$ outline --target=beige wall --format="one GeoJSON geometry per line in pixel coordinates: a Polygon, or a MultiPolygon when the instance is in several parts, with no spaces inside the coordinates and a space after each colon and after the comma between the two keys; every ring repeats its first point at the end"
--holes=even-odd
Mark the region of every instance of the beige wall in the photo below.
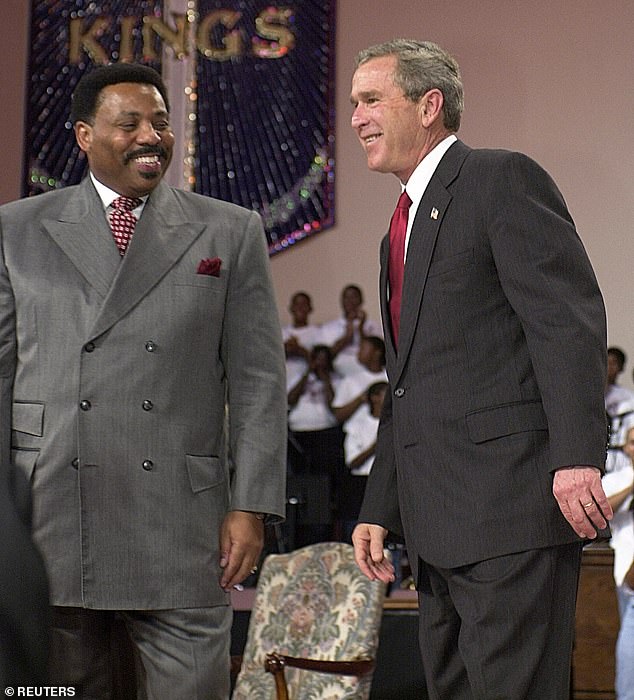
{"type": "MultiPolygon", "coordinates": [[[[369,313],[378,318],[377,285],[377,250],[398,193],[397,178],[368,172],[360,148],[349,125],[351,110],[348,97],[354,54],[366,45],[397,36],[433,39],[455,54],[461,64],[466,92],[466,110],[460,135],[470,146],[496,146],[524,151],[542,164],[555,178],[567,201],[597,273],[608,307],[610,343],[621,345],[632,357],[627,374],[634,364],[634,328],[630,311],[634,280],[632,262],[631,223],[634,219],[634,140],[632,136],[634,53],[631,48],[631,29],[634,25],[634,4],[626,0],[453,0],[392,0],[386,2],[339,0],[337,23],[337,100],[336,226],[271,259],[282,321],[287,322],[286,302],[295,289],[307,289],[314,297],[316,322],[339,314],[338,297],[343,284],[353,281],[365,288],[369,313]]],[[[0,82],[4,144],[3,166],[0,172],[0,202],[18,196],[21,155],[26,16],[27,0],[2,0],[0,11],[0,44],[3,60],[0,82]]]]}
{"type": "Polygon", "coordinates": [[[0,203],[4,203],[19,196],[22,161],[22,154],[25,84],[27,69],[27,45],[28,23],[27,13],[30,2],[26,0],[4,0],[0,5],[0,54],[2,58],[0,72],[0,96],[2,147],[2,167],[0,167],[0,203]]]}

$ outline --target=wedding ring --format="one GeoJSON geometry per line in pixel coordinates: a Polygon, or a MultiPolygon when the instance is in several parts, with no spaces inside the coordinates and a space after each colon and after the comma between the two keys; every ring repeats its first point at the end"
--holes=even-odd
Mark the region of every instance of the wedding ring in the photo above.
{"type": "Polygon", "coordinates": [[[592,501],[588,503],[583,505],[583,508],[586,509],[594,505],[594,501],[592,501]]]}
{"type": "Polygon", "coordinates": [[[257,566],[256,566],[252,568],[250,572],[251,574],[255,574],[257,572],[258,568],[257,566]]]}

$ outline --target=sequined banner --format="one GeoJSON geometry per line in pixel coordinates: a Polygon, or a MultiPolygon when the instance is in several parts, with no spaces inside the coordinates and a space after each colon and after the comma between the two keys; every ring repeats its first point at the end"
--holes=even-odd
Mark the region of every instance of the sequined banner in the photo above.
{"type": "Polygon", "coordinates": [[[85,173],[86,161],[76,145],[68,115],[70,94],[82,74],[98,64],[122,60],[144,62],[163,72],[169,85],[173,111],[179,110],[180,163],[171,165],[181,186],[257,210],[263,216],[270,253],[280,252],[298,241],[331,225],[334,219],[334,30],[335,0],[298,0],[293,4],[275,5],[245,0],[142,0],[32,0],[29,84],[27,110],[26,177],[25,196],[79,182],[85,173]]]}

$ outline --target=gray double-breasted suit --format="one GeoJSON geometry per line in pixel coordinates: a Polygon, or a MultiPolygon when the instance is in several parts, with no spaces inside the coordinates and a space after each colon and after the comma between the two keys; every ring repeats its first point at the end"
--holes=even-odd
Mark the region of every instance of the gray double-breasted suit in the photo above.
{"type": "Polygon", "coordinates": [[[456,567],[501,555],[571,542],[578,538],[561,513],[552,493],[552,470],[568,465],[604,465],[606,436],[603,390],[606,363],[605,314],[599,287],[560,192],[545,171],[524,155],[504,151],[472,150],[458,140],[447,150],[427,187],[414,219],[406,260],[398,352],[394,346],[389,325],[387,269],[389,240],[382,243],[380,292],[383,314],[390,388],[379,429],[378,446],[360,518],[404,534],[411,561],[420,558],[438,567],[456,567]]]}
{"type": "Polygon", "coordinates": [[[219,584],[219,527],[228,508],[284,515],[285,421],[284,355],[260,217],[233,205],[159,184],[149,196],[125,257],[121,259],[93,184],[87,177],[82,184],[0,207],[0,320],[0,453],[23,469],[31,481],[34,501],[34,535],[47,563],[53,604],[104,609],[154,609],[200,607],[227,602],[219,584]],[[201,260],[220,258],[219,275],[197,273],[201,260]]]}

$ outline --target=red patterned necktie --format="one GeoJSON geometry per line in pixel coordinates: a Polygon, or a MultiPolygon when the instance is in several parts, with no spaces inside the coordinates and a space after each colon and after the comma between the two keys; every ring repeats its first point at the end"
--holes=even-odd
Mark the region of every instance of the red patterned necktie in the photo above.
{"type": "Polygon", "coordinates": [[[132,211],[135,208],[141,204],[142,200],[138,198],[132,198],[121,196],[114,200],[111,204],[112,209],[109,215],[109,220],[115,242],[122,256],[124,255],[134,232],[137,220],[132,211]]]}
{"type": "Polygon", "coordinates": [[[389,258],[388,269],[390,292],[389,304],[394,344],[397,348],[400,320],[400,316],[404,269],[405,245],[409,208],[412,202],[406,191],[402,191],[390,223],[389,238],[389,258]]]}

